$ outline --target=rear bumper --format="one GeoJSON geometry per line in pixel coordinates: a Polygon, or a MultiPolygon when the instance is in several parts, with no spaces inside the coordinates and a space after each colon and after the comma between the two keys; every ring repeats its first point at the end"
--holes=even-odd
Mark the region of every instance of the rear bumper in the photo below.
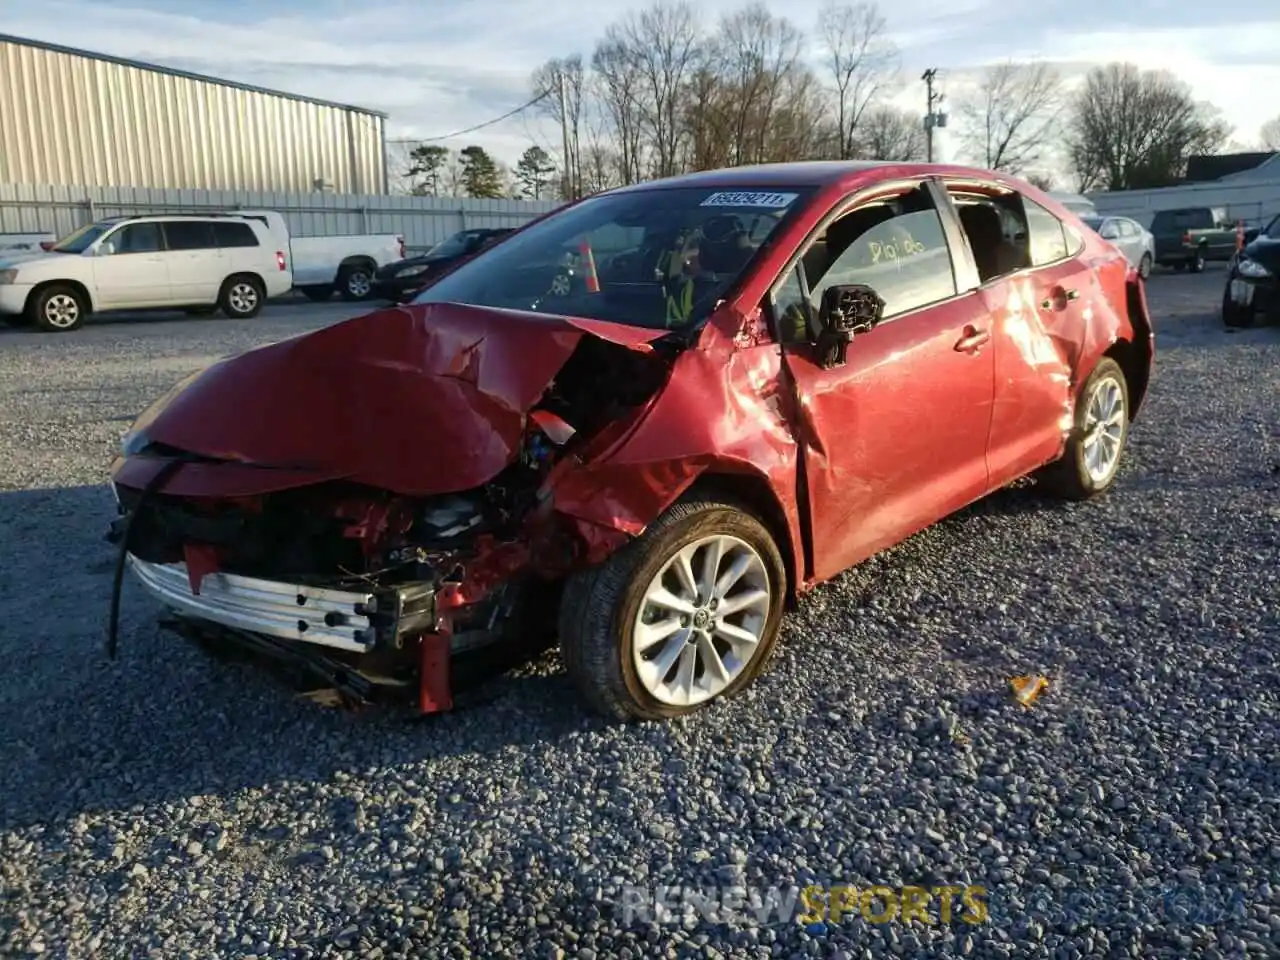
{"type": "Polygon", "coordinates": [[[412,584],[375,591],[353,591],[279,582],[219,572],[204,574],[195,593],[185,564],[150,563],[130,554],[127,559],[136,578],[153,597],[179,614],[232,629],[356,653],[368,653],[378,648],[386,648],[436,629],[435,590],[428,584],[412,584]]]}

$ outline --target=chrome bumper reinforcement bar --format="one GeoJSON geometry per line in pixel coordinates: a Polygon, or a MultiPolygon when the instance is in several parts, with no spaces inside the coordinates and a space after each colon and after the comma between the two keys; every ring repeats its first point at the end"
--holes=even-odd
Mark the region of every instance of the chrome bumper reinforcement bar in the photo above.
{"type": "Polygon", "coordinates": [[[218,572],[206,575],[201,582],[199,596],[192,593],[185,563],[161,564],[144,561],[131,554],[127,557],[135,575],[152,596],[179,613],[236,629],[360,653],[372,649],[379,638],[378,612],[385,606],[400,606],[379,601],[374,592],[350,591],[265,580],[218,572]]]}

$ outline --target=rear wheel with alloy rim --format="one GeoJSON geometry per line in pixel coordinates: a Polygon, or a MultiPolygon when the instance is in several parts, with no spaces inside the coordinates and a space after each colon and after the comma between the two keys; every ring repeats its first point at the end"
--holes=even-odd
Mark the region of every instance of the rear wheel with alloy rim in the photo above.
{"type": "Polygon", "coordinates": [[[1040,479],[1045,489],[1067,499],[1083,500],[1102,494],[1114,484],[1128,437],[1129,417],[1129,400],[1127,384],[1122,370],[1113,359],[1103,358],[1086,381],[1077,397],[1073,428],[1062,457],[1044,470],[1040,479]]]}
{"type": "Polygon", "coordinates": [[[766,528],[753,516],[732,504],[692,499],[675,504],[640,537],[601,563],[570,578],[561,608],[560,635],[562,654],[570,674],[589,703],[599,712],[620,719],[661,719],[690,713],[746,687],[764,668],[773,651],[782,615],[786,576],[780,553],[766,528]]]}
{"type": "Polygon", "coordinates": [[[1139,263],[1138,272],[1141,278],[1145,279],[1149,278],[1152,267],[1152,259],[1150,254],[1144,254],[1139,263]]]}
{"type": "Polygon", "coordinates": [[[261,283],[253,277],[239,276],[230,278],[224,283],[219,299],[219,307],[226,316],[237,319],[248,319],[256,316],[262,309],[265,298],[261,283]]]}
{"type": "Polygon", "coordinates": [[[338,279],[338,288],[342,299],[349,301],[356,301],[363,300],[369,297],[372,291],[373,277],[373,269],[365,265],[352,265],[342,269],[338,279]]]}
{"type": "Polygon", "coordinates": [[[38,329],[48,332],[69,332],[81,326],[87,318],[89,311],[82,295],[75,289],[67,286],[55,285],[44,288],[33,295],[28,302],[29,319],[38,329]]]}

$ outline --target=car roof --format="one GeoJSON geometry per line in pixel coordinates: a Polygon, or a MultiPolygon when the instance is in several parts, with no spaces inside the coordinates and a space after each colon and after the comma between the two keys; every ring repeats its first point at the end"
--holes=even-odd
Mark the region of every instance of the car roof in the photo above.
{"type": "Polygon", "coordinates": [[[797,162],[752,165],[691,173],[637,184],[608,192],[627,192],[685,187],[728,188],[763,187],[822,187],[855,182],[872,182],[881,179],[927,175],[947,175],[997,181],[1008,180],[1005,175],[977,168],[945,164],[909,163],[890,161],[801,161],[797,162]]]}

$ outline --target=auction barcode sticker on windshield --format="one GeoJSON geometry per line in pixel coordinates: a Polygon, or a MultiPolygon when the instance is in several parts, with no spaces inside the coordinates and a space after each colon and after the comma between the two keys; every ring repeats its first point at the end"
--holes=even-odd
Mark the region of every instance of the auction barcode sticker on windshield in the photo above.
{"type": "Polygon", "coordinates": [[[716,192],[702,201],[701,206],[722,206],[776,209],[786,208],[797,198],[798,194],[792,193],[749,191],[716,192]]]}

